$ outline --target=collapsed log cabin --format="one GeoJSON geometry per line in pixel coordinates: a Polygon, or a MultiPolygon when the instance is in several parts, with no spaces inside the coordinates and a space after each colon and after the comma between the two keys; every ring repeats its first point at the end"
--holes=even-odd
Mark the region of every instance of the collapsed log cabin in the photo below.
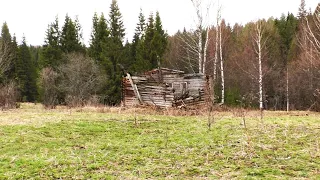
{"type": "Polygon", "coordinates": [[[177,107],[195,105],[203,104],[206,99],[206,88],[207,82],[205,76],[202,74],[186,74],[182,71],[164,68],[157,68],[138,76],[131,76],[128,72],[126,77],[123,78],[123,102],[122,100],[124,106],[132,106],[140,104],[152,105],[163,108],[168,107],[177,107]]]}

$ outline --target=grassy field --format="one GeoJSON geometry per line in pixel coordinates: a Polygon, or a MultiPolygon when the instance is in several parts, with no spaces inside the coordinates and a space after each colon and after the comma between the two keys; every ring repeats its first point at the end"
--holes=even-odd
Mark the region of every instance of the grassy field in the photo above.
{"type": "Polygon", "coordinates": [[[242,118],[231,112],[215,113],[215,121],[209,131],[206,116],[172,116],[168,111],[165,116],[158,112],[149,111],[149,115],[141,112],[135,115],[132,110],[121,111],[115,108],[101,108],[97,109],[91,108],[69,110],[61,108],[54,110],[44,110],[41,105],[23,104],[20,109],[0,112],[0,179],[129,179],[272,179],[320,179],[320,114],[301,112],[293,112],[289,114],[282,112],[266,112],[264,120],[260,121],[256,112],[249,112],[246,119],[246,129],[243,125],[242,118]]]}

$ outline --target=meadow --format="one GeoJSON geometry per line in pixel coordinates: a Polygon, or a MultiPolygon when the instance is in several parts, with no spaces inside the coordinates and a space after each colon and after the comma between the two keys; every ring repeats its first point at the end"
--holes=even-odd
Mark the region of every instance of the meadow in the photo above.
{"type": "Polygon", "coordinates": [[[170,111],[162,111],[134,109],[108,108],[107,107],[70,109],[61,107],[53,110],[45,110],[41,105],[27,104],[22,104],[19,109],[0,111],[0,179],[320,179],[320,114],[309,112],[265,112],[263,121],[259,119],[259,112],[251,111],[246,113],[244,126],[243,118],[236,111],[222,112],[215,112],[211,128],[208,127],[208,118],[206,114],[190,115],[176,115],[170,111]]]}

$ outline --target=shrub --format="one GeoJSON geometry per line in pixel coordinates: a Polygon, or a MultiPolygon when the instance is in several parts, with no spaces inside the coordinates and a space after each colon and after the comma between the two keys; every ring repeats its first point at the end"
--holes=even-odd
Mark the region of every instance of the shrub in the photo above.
{"type": "Polygon", "coordinates": [[[92,97],[98,92],[103,85],[105,81],[104,77],[100,71],[98,65],[94,61],[94,60],[86,56],[81,54],[72,53],[67,55],[68,63],[64,65],[59,67],[59,71],[61,74],[61,81],[59,84],[59,88],[65,95],[65,102],[69,107],[73,107],[84,106],[88,101],[92,101],[92,97]]]}
{"type": "Polygon", "coordinates": [[[59,92],[58,85],[57,79],[58,81],[58,73],[56,72],[51,68],[45,68],[43,69],[42,69],[40,77],[40,84],[41,88],[40,93],[42,98],[42,102],[46,109],[47,108],[55,108],[55,107],[58,103],[58,96],[59,92]]]}
{"type": "Polygon", "coordinates": [[[0,107],[3,111],[3,109],[7,109],[16,108],[17,106],[17,102],[16,104],[19,95],[16,84],[14,81],[11,81],[3,85],[0,85],[0,107]]]}

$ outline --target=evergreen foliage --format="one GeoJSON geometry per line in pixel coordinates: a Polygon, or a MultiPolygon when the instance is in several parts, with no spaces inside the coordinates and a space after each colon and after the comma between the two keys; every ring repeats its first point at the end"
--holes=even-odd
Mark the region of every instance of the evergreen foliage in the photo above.
{"type": "Polygon", "coordinates": [[[66,14],[64,24],[62,28],[60,39],[60,43],[62,52],[66,53],[79,52],[85,53],[85,49],[81,41],[82,39],[81,27],[77,19],[74,21],[67,15],[66,14]]]}
{"type": "MultiPolygon", "coordinates": [[[[148,22],[145,31],[145,33],[142,33],[141,39],[138,40],[138,43],[136,43],[136,66],[135,70],[139,73],[143,72],[144,71],[159,67],[161,62],[163,61],[164,53],[165,53],[168,42],[167,41],[167,35],[164,31],[162,27],[162,24],[160,16],[158,12],[156,14],[156,18],[154,19],[152,12],[148,18],[148,22]]],[[[140,34],[139,30],[135,35],[134,39],[137,38],[140,34]]],[[[138,28],[141,23],[139,21],[138,28]]]]}
{"type": "Polygon", "coordinates": [[[19,85],[19,89],[21,94],[22,99],[20,100],[28,102],[32,102],[36,101],[38,93],[37,88],[36,82],[37,80],[37,76],[35,67],[32,61],[30,51],[28,46],[27,46],[25,37],[23,37],[23,39],[22,43],[19,47],[18,53],[17,70],[17,77],[19,85]]]}
{"type": "Polygon", "coordinates": [[[124,50],[123,41],[125,35],[125,31],[124,27],[121,13],[116,0],[113,0],[111,4],[109,16],[109,23],[110,33],[108,38],[106,42],[102,42],[101,66],[105,72],[108,79],[107,84],[104,90],[105,94],[104,102],[111,105],[115,105],[120,103],[121,99],[121,82],[122,74],[121,70],[119,66],[121,60],[124,56],[123,51],[124,50]]]}
{"type": "Polygon", "coordinates": [[[103,44],[106,44],[107,41],[109,36],[109,31],[108,27],[107,22],[103,14],[102,13],[100,17],[97,16],[97,13],[95,13],[93,19],[93,24],[91,37],[89,51],[88,49],[89,55],[90,57],[94,59],[97,63],[101,64],[102,63],[102,59],[101,55],[103,47],[103,44]]]}
{"type": "MultiPolygon", "coordinates": [[[[41,99],[47,102],[51,106],[66,103],[67,96],[75,96],[81,88],[81,84],[85,84],[91,76],[85,76],[84,80],[77,84],[74,92],[62,91],[61,86],[70,86],[77,79],[83,78],[85,67],[78,71],[77,66],[82,62],[75,59],[83,60],[89,67],[93,67],[92,74],[98,73],[103,76],[102,88],[93,89],[93,84],[83,99],[88,100],[93,93],[102,97],[103,103],[110,105],[118,105],[121,100],[121,81],[124,74],[128,72],[134,75],[159,67],[165,67],[183,70],[188,73],[195,73],[197,68],[199,59],[197,50],[199,44],[194,40],[200,36],[197,30],[184,29],[171,36],[167,34],[163,27],[159,12],[151,13],[147,19],[140,9],[132,43],[125,39],[125,30],[122,15],[116,0],[112,0],[108,16],[94,14],[92,20],[92,32],[88,49],[83,44],[82,29],[78,18],[72,19],[67,14],[61,29],[57,17],[48,27],[45,33],[44,46],[28,46],[24,37],[21,45],[18,44],[15,36],[11,36],[7,22],[2,25],[0,40],[0,87],[11,81],[10,87],[16,84],[21,94],[21,100],[33,102],[37,100],[38,88],[41,93],[41,99]],[[41,74],[42,79],[37,83],[37,74],[41,74]],[[70,62],[70,54],[78,54],[71,59],[75,60],[70,62]],[[50,98],[44,99],[45,94],[50,94],[50,98]],[[63,67],[68,67],[69,71],[63,71],[63,67]],[[69,81],[65,81],[67,77],[74,77],[69,81]],[[189,47],[197,47],[193,49],[189,47]]],[[[320,3],[316,8],[315,13],[307,12],[305,0],[301,0],[297,16],[290,14],[284,15],[278,19],[258,20],[264,24],[262,39],[263,51],[261,55],[263,66],[263,85],[264,107],[271,109],[284,109],[287,101],[286,93],[289,92],[293,108],[300,109],[317,109],[320,105],[319,81],[320,77],[319,49],[320,3]],[[286,88],[291,88],[288,92],[286,88]]],[[[227,105],[240,105],[255,107],[257,100],[257,47],[253,46],[255,42],[254,36],[256,31],[255,22],[251,22],[244,25],[236,24],[232,27],[222,19],[221,24],[221,48],[216,49],[214,36],[218,33],[215,27],[211,27],[208,33],[209,39],[206,68],[209,75],[213,75],[213,66],[216,52],[221,49],[223,53],[227,105]]],[[[216,84],[220,83],[221,74],[216,73],[216,84]]],[[[201,30],[203,42],[205,42],[206,32],[201,30]]],[[[217,85],[216,89],[216,99],[220,98],[219,90],[217,85]]],[[[205,43],[201,44],[205,48],[205,43]]],[[[219,67],[215,70],[219,71],[219,67]]]]}
{"type": "Polygon", "coordinates": [[[10,81],[8,80],[14,79],[15,69],[15,60],[14,55],[15,53],[14,44],[13,44],[11,35],[9,31],[9,28],[6,22],[4,22],[2,26],[0,40],[1,62],[1,66],[2,70],[0,72],[2,72],[0,75],[0,83],[3,82],[10,81]]]}
{"type": "Polygon", "coordinates": [[[138,22],[135,31],[131,46],[131,56],[130,71],[134,71],[133,72],[137,71],[138,68],[139,70],[139,66],[137,66],[138,59],[137,55],[141,52],[137,52],[142,50],[140,49],[138,49],[140,41],[141,41],[144,36],[145,32],[146,25],[145,18],[144,14],[142,13],[142,9],[140,9],[139,17],[138,18],[138,22]]]}
{"type": "Polygon", "coordinates": [[[51,23],[48,27],[47,31],[46,32],[45,44],[44,44],[41,58],[40,67],[42,68],[51,67],[54,69],[56,69],[62,62],[62,56],[63,52],[61,47],[60,44],[60,39],[61,33],[59,29],[59,26],[58,17],[56,17],[55,22],[51,23]]]}

